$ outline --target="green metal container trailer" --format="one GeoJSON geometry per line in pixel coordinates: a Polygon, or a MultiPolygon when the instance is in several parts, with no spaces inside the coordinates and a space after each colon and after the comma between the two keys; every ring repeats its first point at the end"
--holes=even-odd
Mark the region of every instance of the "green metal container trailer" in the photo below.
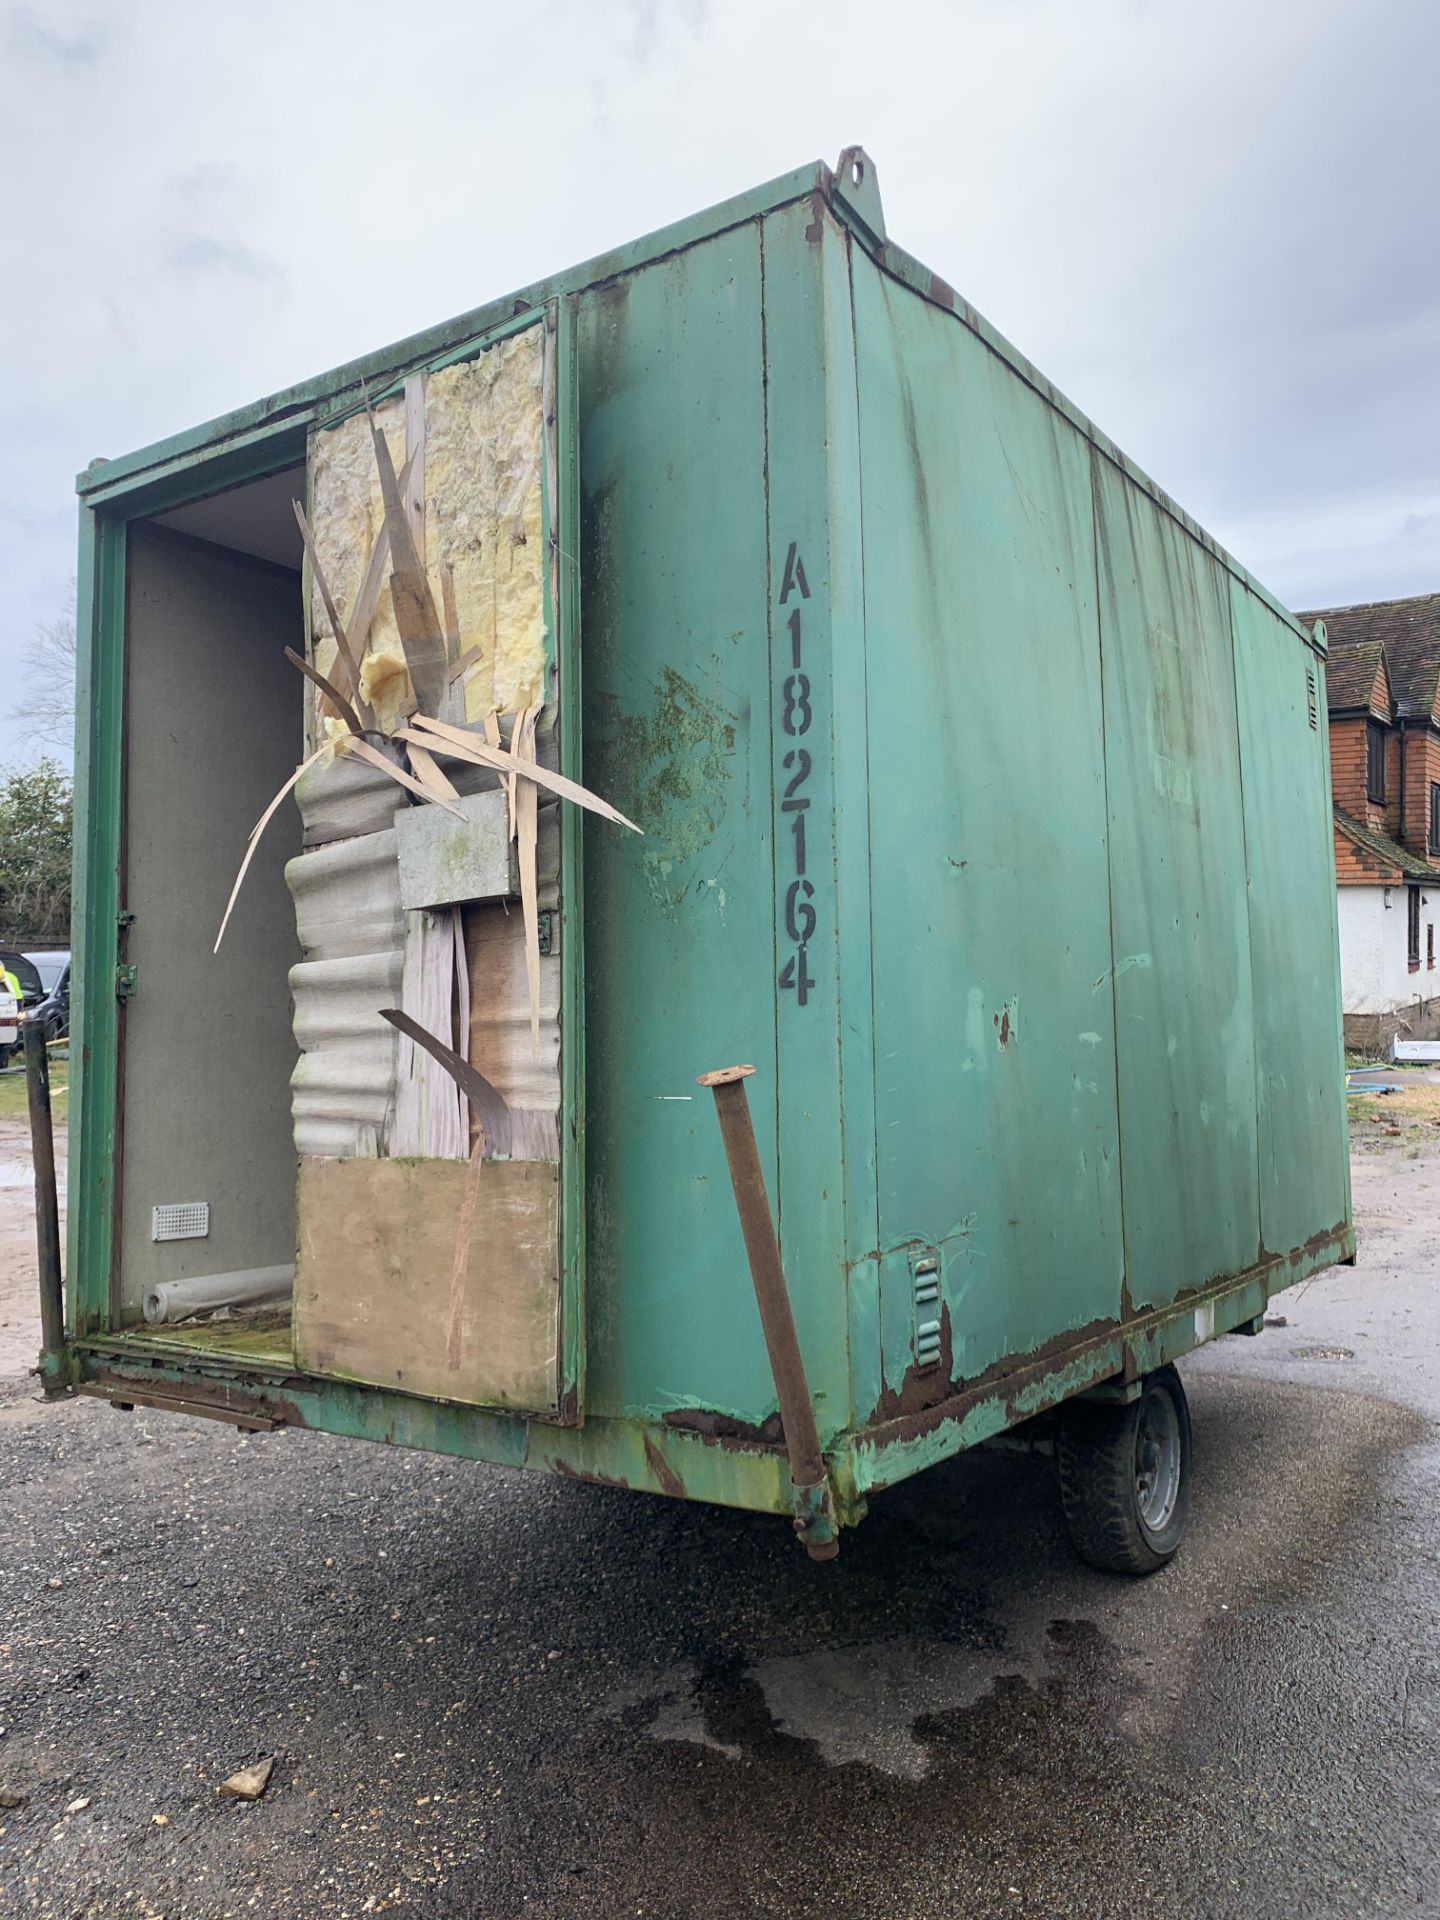
{"type": "Polygon", "coordinates": [[[819,1558],[879,1489],[1007,1430],[1050,1422],[1076,1544],[1098,1564],[1145,1571],[1175,1550],[1188,1501],[1189,1426],[1173,1360],[1220,1333],[1258,1331],[1271,1292],[1352,1255],[1321,629],[1309,634],[946,284],[888,240],[873,164],[858,147],[300,387],[82,475],[76,1002],[65,1316],[50,1277],[46,1387],[264,1426],[300,1426],[789,1516],[819,1558]],[[218,953],[215,938],[246,846],[251,862],[218,953]],[[253,841],[253,825],[302,760],[308,768],[253,841]]]}

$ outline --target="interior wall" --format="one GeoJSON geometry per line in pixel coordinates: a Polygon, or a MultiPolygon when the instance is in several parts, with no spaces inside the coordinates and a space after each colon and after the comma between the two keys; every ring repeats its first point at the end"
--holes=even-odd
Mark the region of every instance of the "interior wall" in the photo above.
{"type": "Polygon", "coordinates": [[[251,829],[300,756],[303,704],[300,678],[283,654],[286,644],[304,650],[300,575],[160,530],[138,527],[131,532],[128,558],[125,848],[122,902],[133,915],[126,953],[137,969],[137,990],[126,1006],[121,1060],[123,1143],[119,1240],[122,1321],[138,1319],[144,1290],[158,1281],[288,1263],[294,1258],[296,1162],[289,1110],[289,1079],[296,1055],[286,974],[300,955],[283,865],[301,847],[299,811],[284,805],[260,844],[218,956],[210,951],[251,829]],[[151,1238],[154,1205],[197,1200],[210,1202],[209,1237],[156,1243],[151,1238]]]}

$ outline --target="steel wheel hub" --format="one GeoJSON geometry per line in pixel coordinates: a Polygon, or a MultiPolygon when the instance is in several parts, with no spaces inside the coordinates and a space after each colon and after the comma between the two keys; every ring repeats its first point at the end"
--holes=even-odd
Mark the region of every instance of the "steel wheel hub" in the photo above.
{"type": "Polygon", "coordinates": [[[1175,1405],[1168,1394],[1157,1389],[1144,1397],[1136,1432],[1135,1468],[1137,1501],[1142,1521],[1151,1532],[1161,1532],[1173,1517],[1180,1485],[1181,1463],[1180,1423],[1175,1405]]]}

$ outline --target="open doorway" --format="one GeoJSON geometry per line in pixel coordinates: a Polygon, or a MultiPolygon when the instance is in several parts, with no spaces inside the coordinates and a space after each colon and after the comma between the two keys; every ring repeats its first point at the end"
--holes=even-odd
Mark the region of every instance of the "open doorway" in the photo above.
{"type": "Polygon", "coordinates": [[[218,954],[212,953],[231,882],[254,823],[301,755],[304,701],[286,646],[303,651],[302,544],[291,502],[304,497],[305,469],[298,466],[131,525],[128,544],[125,655],[125,786],[120,893],[136,990],[124,1007],[120,1050],[117,1261],[112,1292],[112,1325],[129,1330],[144,1324],[146,1298],[165,1283],[217,1276],[270,1276],[270,1300],[229,1320],[149,1331],[188,1344],[289,1355],[289,1279],[294,1263],[296,1158],[290,1115],[290,1080],[296,1057],[287,974],[300,952],[284,865],[301,847],[300,821],[292,807],[277,819],[254,858],[240,915],[218,954]]]}

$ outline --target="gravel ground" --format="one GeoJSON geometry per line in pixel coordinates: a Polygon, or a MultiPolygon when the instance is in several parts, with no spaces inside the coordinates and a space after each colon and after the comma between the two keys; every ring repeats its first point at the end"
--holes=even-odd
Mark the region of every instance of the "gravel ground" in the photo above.
{"type": "MultiPolygon", "coordinates": [[[[1424,1915],[1440,1913],[1440,1563],[1437,1534],[1440,1141],[1356,1154],[1362,1261],[1278,1298],[1263,1339],[1224,1341],[1186,1364],[1198,1453],[1192,1532],[1177,1563],[1149,1582],[1109,1580],[1073,1560],[1045,1460],[986,1450],[885,1495],[833,1565],[812,1566],[776,1522],[296,1433],[263,1436],[84,1401],[45,1408],[20,1373],[0,1380],[0,1913],[72,1916],[549,1916],[819,1916],[1424,1915]],[[265,1798],[245,1805],[215,1792],[233,1769],[272,1754],[278,1762],[265,1798]]],[[[7,1254],[0,1324],[23,1310],[7,1254]]],[[[0,1189],[0,1208],[23,1220],[24,1194],[0,1189]]]]}

